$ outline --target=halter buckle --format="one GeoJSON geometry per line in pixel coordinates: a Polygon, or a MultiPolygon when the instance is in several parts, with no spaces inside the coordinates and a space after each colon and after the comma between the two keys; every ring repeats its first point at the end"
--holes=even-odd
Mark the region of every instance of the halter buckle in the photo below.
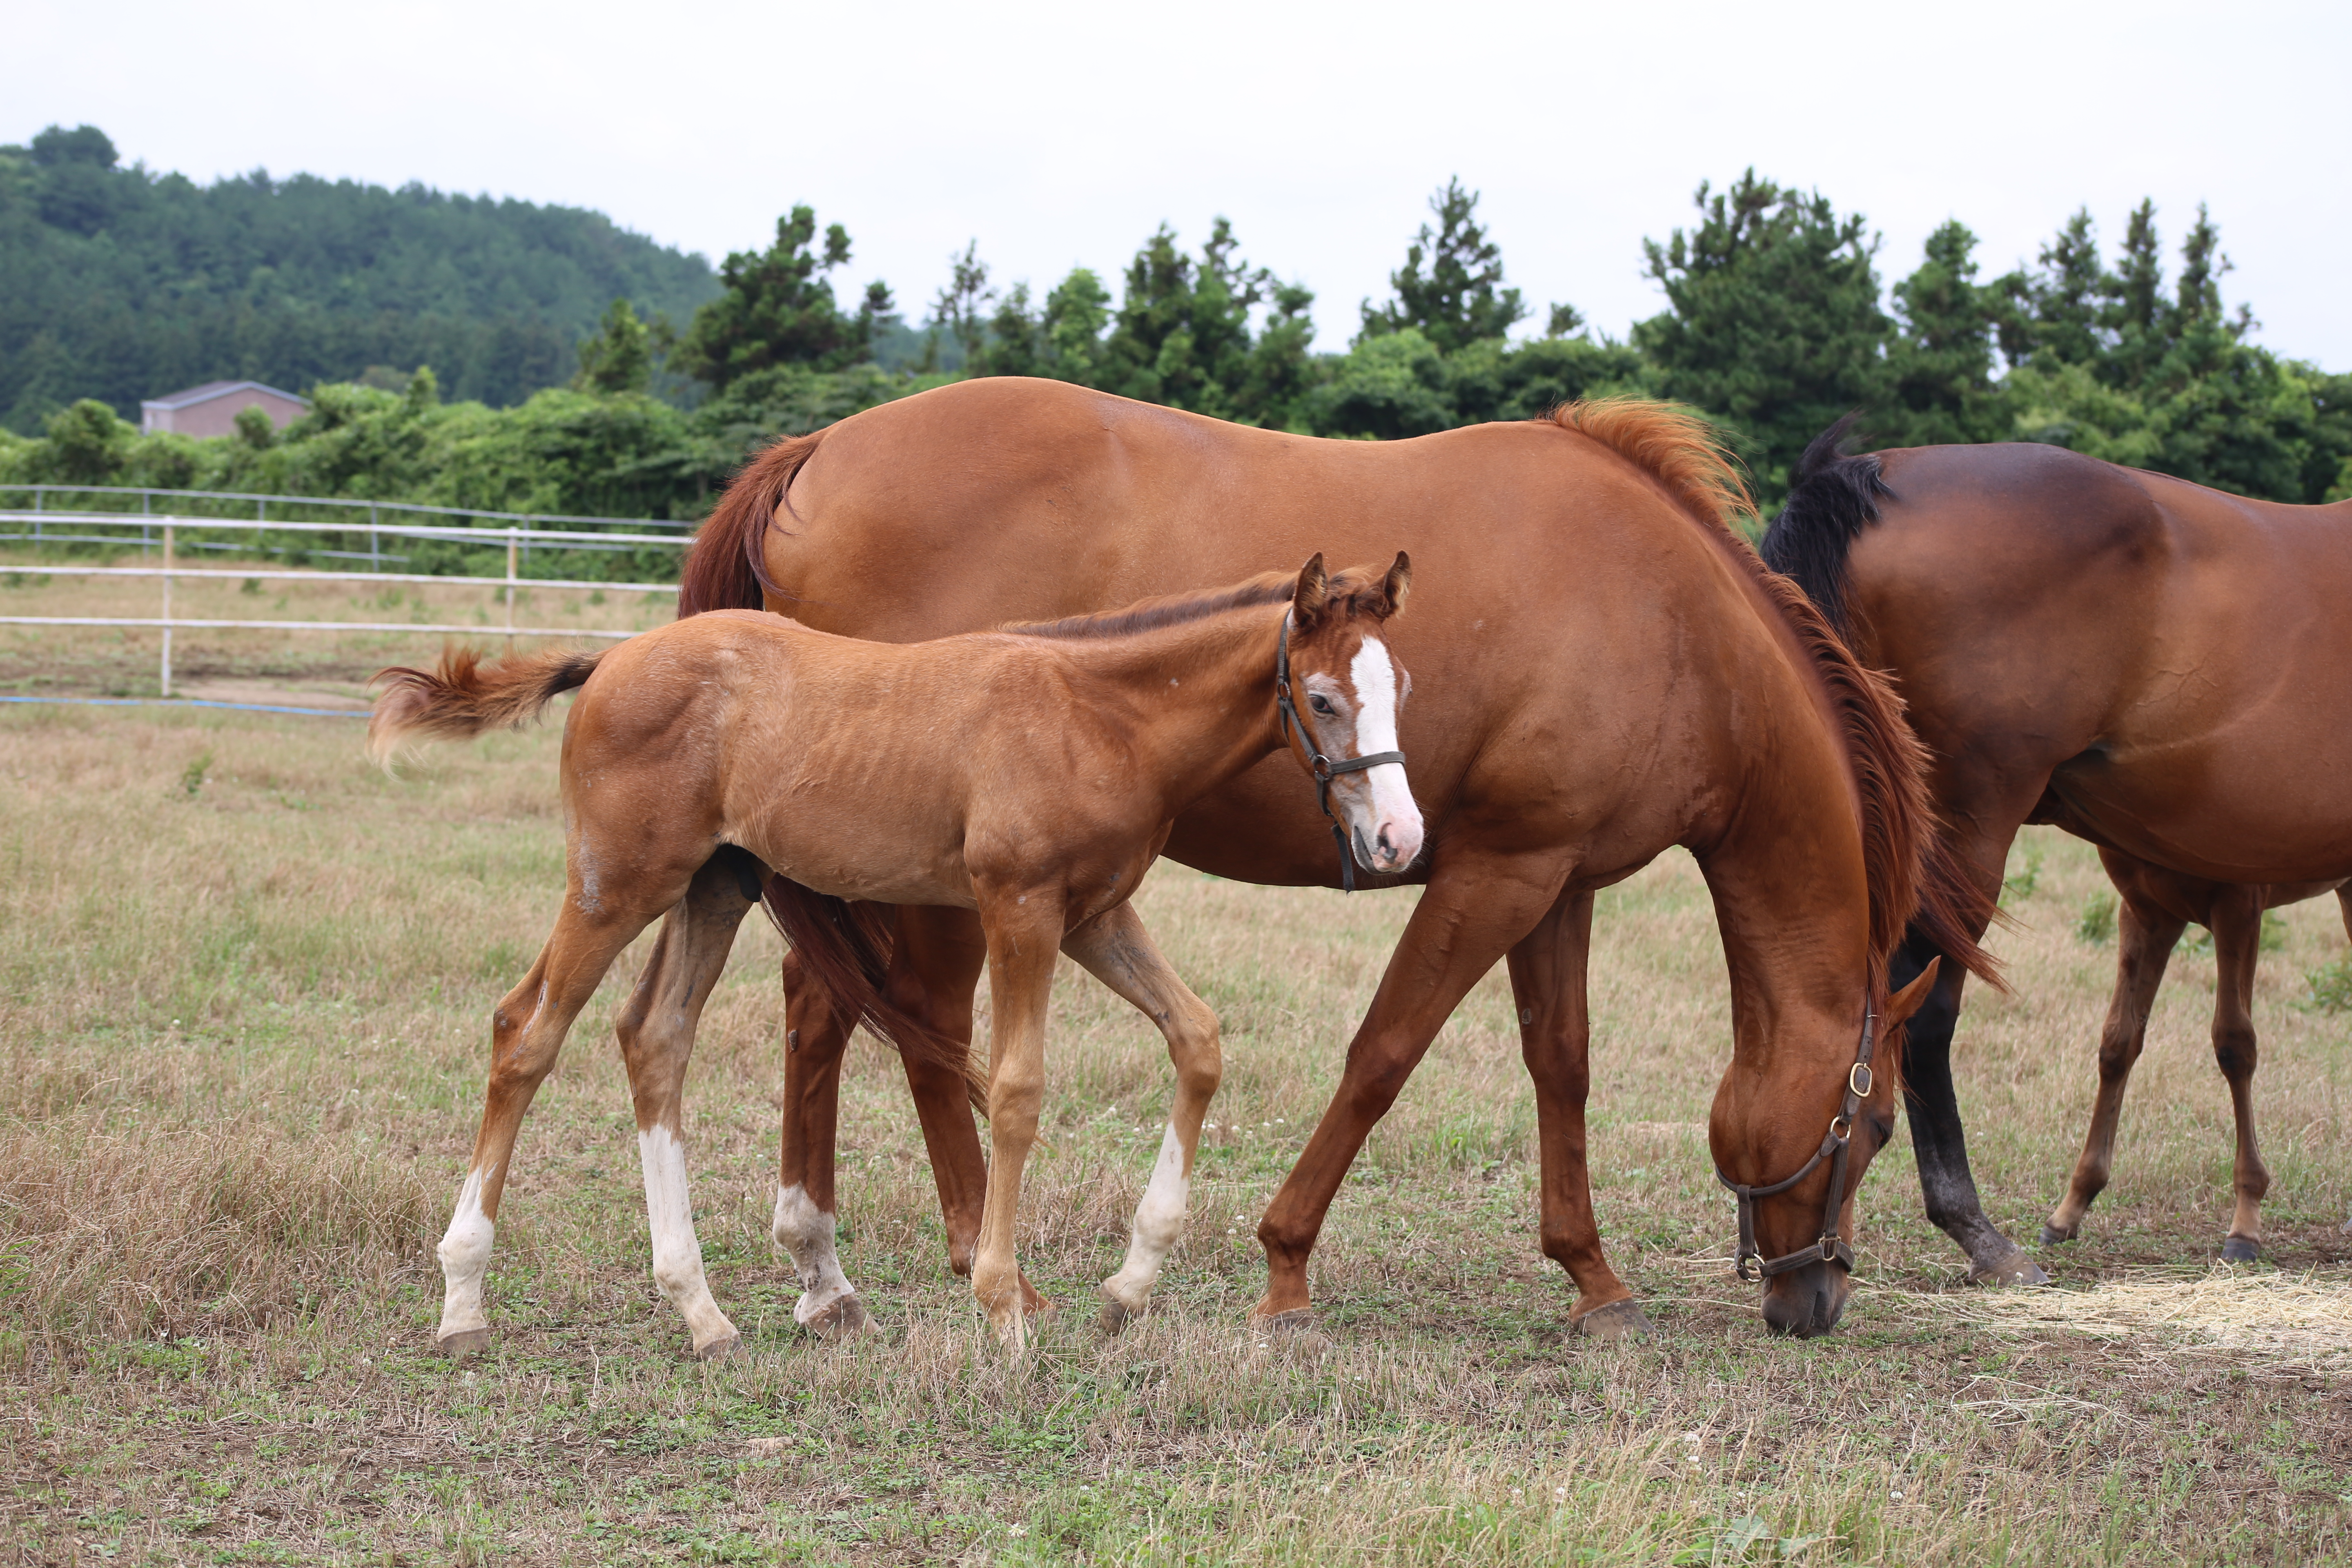
{"type": "Polygon", "coordinates": [[[1870,1064],[1857,1061],[1849,1070],[1848,1087],[1851,1093],[1858,1100],[1866,1100],[1872,1092],[1875,1081],[1870,1064]]]}
{"type": "Polygon", "coordinates": [[[1839,1261],[1838,1249],[1841,1239],[1834,1233],[1822,1236],[1819,1240],[1820,1258],[1822,1262],[1832,1263],[1839,1261]]]}

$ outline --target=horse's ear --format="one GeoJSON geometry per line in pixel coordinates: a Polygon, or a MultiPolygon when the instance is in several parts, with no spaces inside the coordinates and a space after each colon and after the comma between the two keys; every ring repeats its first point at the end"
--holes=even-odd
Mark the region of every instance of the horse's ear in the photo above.
{"type": "Polygon", "coordinates": [[[1402,606],[1409,590],[1412,574],[1411,561],[1407,552],[1400,551],[1386,575],[1381,587],[1382,605],[1378,612],[1379,618],[1384,620],[1395,615],[1402,606]]]}
{"type": "Polygon", "coordinates": [[[1934,987],[1941,962],[1940,956],[1930,960],[1925,968],[1913,981],[1888,998],[1881,1034],[1888,1035],[1904,1025],[1927,998],[1934,987]]]}
{"type": "Polygon", "coordinates": [[[1328,581],[1323,553],[1318,551],[1303,566],[1295,587],[1293,602],[1293,621],[1301,635],[1311,631],[1324,615],[1329,601],[1328,581]]]}

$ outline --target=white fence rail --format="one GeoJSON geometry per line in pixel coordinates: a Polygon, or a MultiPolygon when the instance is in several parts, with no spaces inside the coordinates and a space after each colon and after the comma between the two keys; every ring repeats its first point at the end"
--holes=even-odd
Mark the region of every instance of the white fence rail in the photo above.
{"type": "MultiPolygon", "coordinates": [[[[583,545],[687,547],[692,539],[677,535],[567,531],[514,527],[489,529],[403,523],[372,523],[364,526],[373,537],[376,533],[506,546],[506,571],[502,579],[374,572],[194,568],[177,564],[179,536],[183,531],[251,531],[257,524],[245,521],[154,515],[135,520],[160,531],[160,565],[103,566],[40,563],[16,569],[48,575],[161,579],[161,616],[146,617],[0,616],[0,625],[146,627],[161,629],[160,691],[171,696],[173,630],[235,628],[462,635],[489,632],[510,639],[517,637],[584,637],[620,641],[635,633],[579,628],[520,626],[515,624],[516,594],[521,586],[601,590],[618,593],[676,593],[679,584],[527,578],[519,574],[520,552],[531,542],[572,549],[583,545]],[[432,584],[494,584],[502,587],[506,616],[501,627],[440,624],[184,618],[172,614],[172,583],[184,578],[432,584]]],[[[120,513],[45,511],[37,515],[43,524],[120,525],[131,520],[120,513]]],[[[268,521],[261,525],[270,532],[349,534],[354,525],[268,521]]],[[[0,510],[0,524],[32,522],[35,512],[0,510]]],[[[136,544],[137,539],[101,537],[89,542],[136,544]]],[[[43,542],[72,538],[47,533],[43,542]]],[[[372,536],[371,556],[381,560],[372,536]]]]}

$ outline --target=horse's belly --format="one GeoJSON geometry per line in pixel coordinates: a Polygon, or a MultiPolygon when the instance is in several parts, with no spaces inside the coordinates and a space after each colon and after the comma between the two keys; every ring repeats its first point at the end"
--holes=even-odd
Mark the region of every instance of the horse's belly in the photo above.
{"type": "Polygon", "coordinates": [[[2159,865],[2200,877],[2242,883],[2324,881],[2352,875],[2352,758],[2261,749],[2247,753],[2174,752],[2144,768],[2094,760],[2061,770],[2051,784],[2053,792],[2084,835],[2159,865]]]}
{"type": "Polygon", "coordinates": [[[727,826],[728,837],[760,858],[772,871],[821,892],[846,899],[895,904],[973,906],[974,901],[960,844],[941,837],[931,825],[893,821],[876,811],[830,811],[803,802],[793,810],[763,814],[756,819],[727,826]]]}

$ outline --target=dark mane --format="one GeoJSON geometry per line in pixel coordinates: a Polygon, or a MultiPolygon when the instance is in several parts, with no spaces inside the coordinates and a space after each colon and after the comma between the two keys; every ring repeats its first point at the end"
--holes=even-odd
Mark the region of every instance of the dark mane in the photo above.
{"type": "Polygon", "coordinates": [[[1688,514],[1711,531],[1775,605],[1811,663],[1838,721],[1862,809],[1862,836],[1868,888],[1872,987],[1882,987],[1894,950],[1913,926],[1968,971],[1999,986],[1997,965],[1969,934],[1990,917],[1986,898],[1966,873],[1937,825],[1927,780],[1929,756],[1903,717],[1903,705],[1885,676],[1864,668],[1795,581],[1771,569],[1734,527],[1734,517],[1753,509],[1747,487],[1704,419],[1686,407],[1641,399],[1611,399],[1568,405],[1551,414],[1549,422],[1600,442],[1656,479],[1688,514]]]}
{"type": "Polygon", "coordinates": [[[1193,622],[1232,610],[1286,603],[1293,597],[1297,574],[1274,572],[1223,589],[1145,599],[1125,607],[1048,621],[1008,623],[996,629],[1008,634],[1055,638],[1102,638],[1128,636],[1193,622]]]}
{"type": "Polygon", "coordinates": [[[1847,601],[1849,555],[1855,538],[1879,520],[1879,501],[1895,494],[1884,479],[1881,459],[1875,454],[1844,457],[1840,449],[1857,419],[1849,413],[1811,442],[1800,460],[1789,500],[1763,536],[1759,548],[1767,565],[1793,579],[1843,637],[1853,635],[1847,601]]]}

